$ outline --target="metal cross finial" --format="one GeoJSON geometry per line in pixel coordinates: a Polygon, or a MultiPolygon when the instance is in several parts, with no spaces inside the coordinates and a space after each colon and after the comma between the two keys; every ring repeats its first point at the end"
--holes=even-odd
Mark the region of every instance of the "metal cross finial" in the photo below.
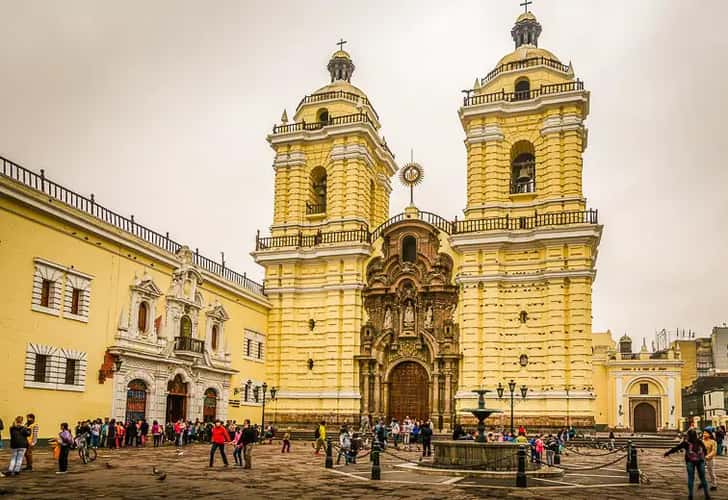
{"type": "Polygon", "coordinates": [[[523,7],[524,7],[524,12],[528,12],[528,6],[534,2],[528,0],[524,0],[524,2],[519,5],[523,7]]]}
{"type": "Polygon", "coordinates": [[[349,42],[346,41],[342,39],[344,38],[341,38],[339,42],[335,43],[341,48],[338,50],[343,50],[343,45],[349,42]]]}

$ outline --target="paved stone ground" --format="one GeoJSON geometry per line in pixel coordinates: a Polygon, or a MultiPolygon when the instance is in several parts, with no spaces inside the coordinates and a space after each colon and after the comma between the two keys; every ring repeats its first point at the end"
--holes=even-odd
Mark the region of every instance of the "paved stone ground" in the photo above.
{"type": "MultiPolygon", "coordinates": [[[[652,483],[648,485],[629,485],[623,462],[597,470],[569,471],[562,478],[529,479],[529,489],[516,489],[506,482],[474,478],[460,478],[446,474],[424,474],[401,467],[405,459],[416,461],[419,454],[397,451],[399,458],[385,453],[382,458],[382,481],[369,481],[370,464],[367,458],[354,465],[324,469],[324,456],[313,456],[310,443],[293,442],[293,453],[281,455],[277,445],[257,446],[254,451],[254,470],[248,471],[233,467],[223,468],[217,455],[214,469],[207,468],[208,447],[204,445],[188,446],[180,457],[174,447],[119,450],[99,450],[99,459],[85,466],[72,451],[68,476],[55,475],[56,465],[49,450],[37,450],[35,470],[17,477],[0,479],[0,496],[5,498],[62,499],[110,498],[115,499],[166,498],[184,499],[191,498],[306,498],[404,498],[461,500],[481,498],[606,499],[642,498],[649,499],[675,499],[687,497],[685,469],[681,455],[663,459],[660,450],[646,450],[640,453],[641,468],[652,483]],[[152,472],[154,466],[167,472],[166,480],[160,482],[152,472]]],[[[605,463],[618,456],[592,457],[570,454],[562,462],[565,467],[582,468],[605,463]]],[[[728,458],[720,456],[718,464],[719,482],[724,485],[713,498],[728,498],[728,458]]],[[[7,464],[9,453],[5,449],[0,454],[0,463],[7,464]]],[[[232,464],[231,450],[227,451],[232,464]]]]}

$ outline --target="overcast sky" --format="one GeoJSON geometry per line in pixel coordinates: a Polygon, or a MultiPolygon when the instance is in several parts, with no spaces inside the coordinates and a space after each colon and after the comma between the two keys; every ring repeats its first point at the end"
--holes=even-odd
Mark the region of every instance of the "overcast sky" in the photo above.
{"type": "MultiPolygon", "coordinates": [[[[447,217],[461,216],[465,203],[465,148],[457,111],[463,90],[492,69],[500,57],[514,49],[509,30],[521,10],[517,0],[324,2],[320,1],[51,1],[0,0],[0,18],[4,20],[0,57],[0,153],[81,193],[96,195],[97,200],[217,259],[223,250],[230,266],[262,279],[262,271],[251,259],[256,228],[267,234],[272,217],[273,153],[264,139],[285,108],[291,117],[301,97],[329,82],[325,67],[339,37],[344,37],[357,67],[351,82],[367,92],[381,118],[385,137],[400,161],[409,157],[410,147],[426,169],[426,180],[414,193],[417,206],[447,217]]],[[[573,66],[591,93],[589,145],[584,157],[584,190],[590,207],[598,209],[604,231],[599,253],[593,303],[594,331],[611,328],[615,336],[627,331],[638,340],[660,328],[690,328],[707,335],[713,325],[728,321],[728,172],[726,131],[728,38],[723,20],[723,1],[617,0],[535,0],[532,9],[544,28],[539,43],[573,66]]],[[[407,191],[395,181],[390,214],[400,213],[407,201],[407,191]]]]}

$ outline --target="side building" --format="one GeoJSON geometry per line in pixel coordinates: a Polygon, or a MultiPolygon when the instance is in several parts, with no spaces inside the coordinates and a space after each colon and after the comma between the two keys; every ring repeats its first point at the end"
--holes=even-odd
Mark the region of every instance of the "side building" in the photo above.
{"type": "Polygon", "coordinates": [[[116,213],[44,177],[3,158],[0,180],[0,268],[5,284],[0,291],[2,336],[0,340],[1,383],[0,406],[5,423],[16,415],[36,414],[43,437],[53,435],[62,421],[73,422],[88,418],[107,417],[123,420],[144,418],[164,422],[179,419],[260,419],[261,410],[252,390],[263,382],[267,319],[270,305],[261,285],[134,221],[116,213]]]}

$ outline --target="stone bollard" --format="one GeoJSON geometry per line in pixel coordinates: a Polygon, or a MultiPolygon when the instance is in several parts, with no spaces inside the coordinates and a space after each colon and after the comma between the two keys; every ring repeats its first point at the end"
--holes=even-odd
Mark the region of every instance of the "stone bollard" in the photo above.
{"type": "Polygon", "coordinates": [[[325,469],[326,468],[333,468],[332,444],[330,438],[327,438],[326,449],[325,469]]]}
{"type": "Polygon", "coordinates": [[[371,480],[381,480],[381,473],[379,451],[379,444],[376,440],[372,445],[371,458],[372,467],[371,470],[371,480]]]}
{"type": "Polygon", "coordinates": [[[639,484],[640,480],[640,473],[638,461],[638,449],[630,444],[628,458],[629,470],[628,468],[629,476],[629,482],[633,484],[639,484]]]}
{"type": "Polygon", "coordinates": [[[523,488],[527,487],[526,464],[526,448],[524,445],[520,445],[518,451],[518,468],[516,478],[516,487],[520,487],[523,488]]]}

